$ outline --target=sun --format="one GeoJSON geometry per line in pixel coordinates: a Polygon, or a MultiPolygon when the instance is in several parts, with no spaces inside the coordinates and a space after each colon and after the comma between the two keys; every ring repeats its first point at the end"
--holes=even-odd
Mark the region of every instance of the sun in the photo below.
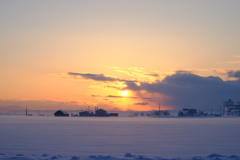
{"type": "Polygon", "coordinates": [[[127,96],[128,95],[128,91],[123,91],[121,92],[122,96],[127,96]]]}

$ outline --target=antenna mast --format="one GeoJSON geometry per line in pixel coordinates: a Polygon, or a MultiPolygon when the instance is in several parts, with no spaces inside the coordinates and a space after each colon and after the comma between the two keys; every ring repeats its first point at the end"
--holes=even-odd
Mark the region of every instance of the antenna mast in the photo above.
{"type": "Polygon", "coordinates": [[[222,117],[222,112],[221,105],[220,106],[220,114],[222,117]]]}

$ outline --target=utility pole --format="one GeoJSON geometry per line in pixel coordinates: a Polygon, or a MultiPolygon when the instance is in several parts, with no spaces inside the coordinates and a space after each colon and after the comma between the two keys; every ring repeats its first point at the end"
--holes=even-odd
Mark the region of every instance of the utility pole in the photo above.
{"type": "Polygon", "coordinates": [[[26,108],[26,117],[28,115],[27,110],[27,105],[26,108]]]}
{"type": "Polygon", "coordinates": [[[220,114],[222,117],[222,112],[221,105],[220,106],[220,114]]]}
{"type": "Polygon", "coordinates": [[[159,118],[160,116],[160,102],[159,104],[159,118]]]}

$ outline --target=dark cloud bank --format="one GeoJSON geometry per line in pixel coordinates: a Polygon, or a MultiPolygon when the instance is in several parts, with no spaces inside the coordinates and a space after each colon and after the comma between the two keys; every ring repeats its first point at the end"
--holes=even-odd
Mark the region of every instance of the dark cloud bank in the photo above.
{"type": "MultiPolygon", "coordinates": [[[[235,78],[238,80],[227,81],[223,81],[221,78],[212,76],[206,77],[199,76],[187,71],[178,71],[174,74],[170,76],[165,77],[162,81],[158,81],[154,83],[149,83],[143,82],[141,86],[136,85],[135,81],[119,79],[119,78],[108,77],[102,74],[94,74],[78,73],[70,72],[67,74],[75,76],[80,76],[86,79],[89,79],[97,81],[107,82],[118,81],[125,82],[127,86],[125,89],[135,91],[139,91],[144,90],[150,93],[159,93],[165,95],[169,97],[168,99],[161,99],[161,102],[156,102],[165,105],[175,107],[176,109],[180,109],[185,107],[192,108],[200,108],[204,109],[214,107],[219,107],[224,100],[232,99],[235,101],[240,101],[240,70],[234,71],[231,70],[226,73],[226,75],[231,78],[235,78]]],[[[124,98],[121,96],[107,96],[113,98],[124,98]]],[[[148,103],[137,103],[133,105],[145,105],[148,103]]],[[[160,75],[154,74],[151,76],[158,76],[160,75]]],[[[153,101],[151,98],[149,101],[153,101]]]]}
{"type": "Polygon", "coordinates": [[[158,81],[154,83],[143,83],[139,86],[132,82],[126,82],[127,86],[126,89],[137,91],[144,90],[150,93],[159,93],[171,97],[169,100],[163,99],[161,103],[167,105],[174,106],[179,109],[185,107],[198,108],[202,108],[219,107],[222,103],[224,101],[230,98],[236,101],[240,101],[240,71],[234,71],[236,72],[231,71],[227,73],[229,77],[234,77],[239,79],[232,81],[224,81],[220,78],[211,76],[207,77],[203,77],[187,72],[183,71],[179,71],[174,74],[166,77],[162,82],[158,81]]]}
{"type": "Polygon", "coordinates": [[[240,78],[240,70],[236,71],[228,71],[227,73],[228,77],[239,78],[240,78]]]}

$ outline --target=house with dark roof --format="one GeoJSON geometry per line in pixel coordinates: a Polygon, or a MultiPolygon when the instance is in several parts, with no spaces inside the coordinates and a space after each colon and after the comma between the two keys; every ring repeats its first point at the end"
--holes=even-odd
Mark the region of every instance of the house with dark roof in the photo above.
{"type": "Polygon", "coordinates": [[[102,109],[96,109],[95,114],[95,116],[102,117],[104,117],[109,116],[108,112],[102,109]]]}
{"type": "Polygon", "coordinates": [[[62,117],[69,117],[69,116],[68,112],[64,111],[60,109],[61,110],[56,111],[54,114],[55,116],[62,117]]]}

